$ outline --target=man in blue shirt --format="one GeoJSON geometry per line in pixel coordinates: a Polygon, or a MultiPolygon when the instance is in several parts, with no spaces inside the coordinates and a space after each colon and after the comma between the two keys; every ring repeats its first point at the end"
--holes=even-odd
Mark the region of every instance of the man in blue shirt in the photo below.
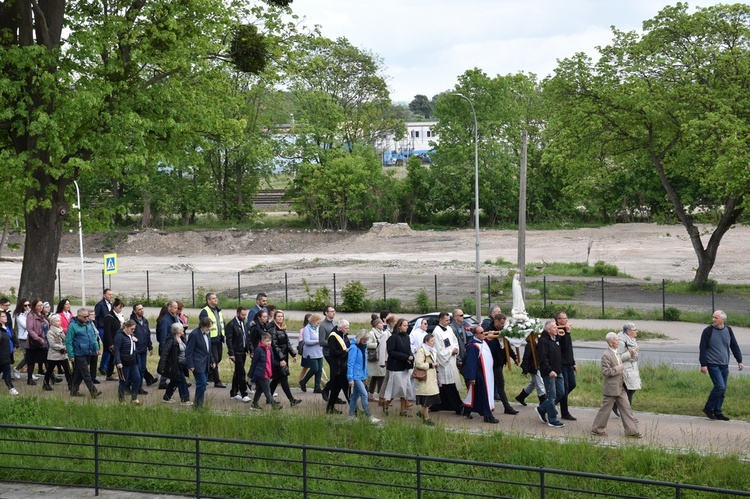
{"type": "Polygon", "coordinates": [[[712,325],[704,329],[701,336],[699,348],[699,357],[701,373],[709,375],[714,386],[703,409],[704,414],[710,419],[726,421],[730,419],[723,414],[722,407],[725,395],[729,371],[728,363],[730,350],[738,363],[739,371],[743,370],[742,355],[732,329],[726,325],[726,314],[720,310],[716,310],[712,317],[712,325]]]}

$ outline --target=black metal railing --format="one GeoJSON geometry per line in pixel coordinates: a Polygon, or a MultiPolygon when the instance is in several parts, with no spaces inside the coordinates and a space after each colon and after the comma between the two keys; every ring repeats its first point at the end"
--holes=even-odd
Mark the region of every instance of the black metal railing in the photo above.
{"type": "Polygon", "coordinates": [[[0,481],[42,483],[94,489],[97,496],[102,489],[216,498],[263,497],[283,498],[342,497],[376,498],[469,497],[613,497],[617,498],[658,497],[750,497],[750,492],[695,485],[553,469],[402,454],[193,436],[156,434],[103,430],[0,425],[0,481]]]}

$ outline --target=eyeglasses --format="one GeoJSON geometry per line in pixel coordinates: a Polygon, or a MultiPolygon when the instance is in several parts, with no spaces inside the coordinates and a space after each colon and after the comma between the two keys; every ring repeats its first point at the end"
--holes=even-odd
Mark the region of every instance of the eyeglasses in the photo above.
{"type": "Polygon", "coordinates": [[[30,303],[27,303],[23,304],[23,306],[24,308],[29,307],[30,307],[30,303]]]}

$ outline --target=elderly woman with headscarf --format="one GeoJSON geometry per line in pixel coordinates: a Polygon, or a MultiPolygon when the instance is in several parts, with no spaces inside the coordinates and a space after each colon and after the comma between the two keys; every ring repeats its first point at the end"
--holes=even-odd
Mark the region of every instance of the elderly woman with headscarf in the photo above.
{"type": "MultiPolygon", "coordinates": [[[[628,322],[623,325],[623,330],[618,335],[619,342],[617,351],[624,366],[623,374],[623,378],[626,389],[628,400],[632,408],[632,402],[635,391],[641,389],[641,381],[638,364],[638,346],[636,340],[638,330],[633,322],[628,322]]],[[[615,415],[620,416],[616,403],[613,407],[613,411],[615,415]]]]}

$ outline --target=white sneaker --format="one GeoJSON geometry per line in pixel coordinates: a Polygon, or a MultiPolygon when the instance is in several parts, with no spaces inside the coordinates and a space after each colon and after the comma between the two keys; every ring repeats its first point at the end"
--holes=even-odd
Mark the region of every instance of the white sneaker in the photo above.
{"type": "Polygon", "coordinates": [[[278,392],[275,392],[273,395],[274,398],[278,398],[279,395],[278,392]]]}
{"type": "Polygon", "coordinates": [[[241,400],[243,403],[247,403],[251,402],[252,399],[248,396],[245,396],[241,398],[241,400]]]}
{"type": "Polygon", "coordinates": [[[39,376],[35,374],[33,374],[32,377],[33,380],[36,381],[39,379],[39,376]]]}
{"type": "Polygon", "coordinates": [[[14,368],[13,371],[13,377],[16,379],[21,379],[21,374],[19,370],[14,368]]]}
{"type": "Polygon", "coordinates": [[[9,394],[12,395],[18,395],[18,391],[14,388],[12,388],[9,390],[9,394]]]}
{"type": "Polygon", "coordinates": [[[176,402],[174,400],[170,398],[171,399],[166,399],[162,398],[163,403],[172,404],[176,402]]]}
{"type": "Polygon", "coordinates": [[[373,423],[379,423],[380,421],[381,420],[377,418],[373,416],[373,417],[370,418],[370,421],[373,423]]]}
{"type": "Polygon", "coordinates": [[[192,406],[193,404],[193,402],[188,400],[189,401],[184,401],[180,403],[180,405],[185,406],[192,406]]]}
{"type": "Polygon", "coordinates": [[[229,398],[236,400],[241,401],[243,400],[243,397],[239,394],[236,395],[229,398]]]}

